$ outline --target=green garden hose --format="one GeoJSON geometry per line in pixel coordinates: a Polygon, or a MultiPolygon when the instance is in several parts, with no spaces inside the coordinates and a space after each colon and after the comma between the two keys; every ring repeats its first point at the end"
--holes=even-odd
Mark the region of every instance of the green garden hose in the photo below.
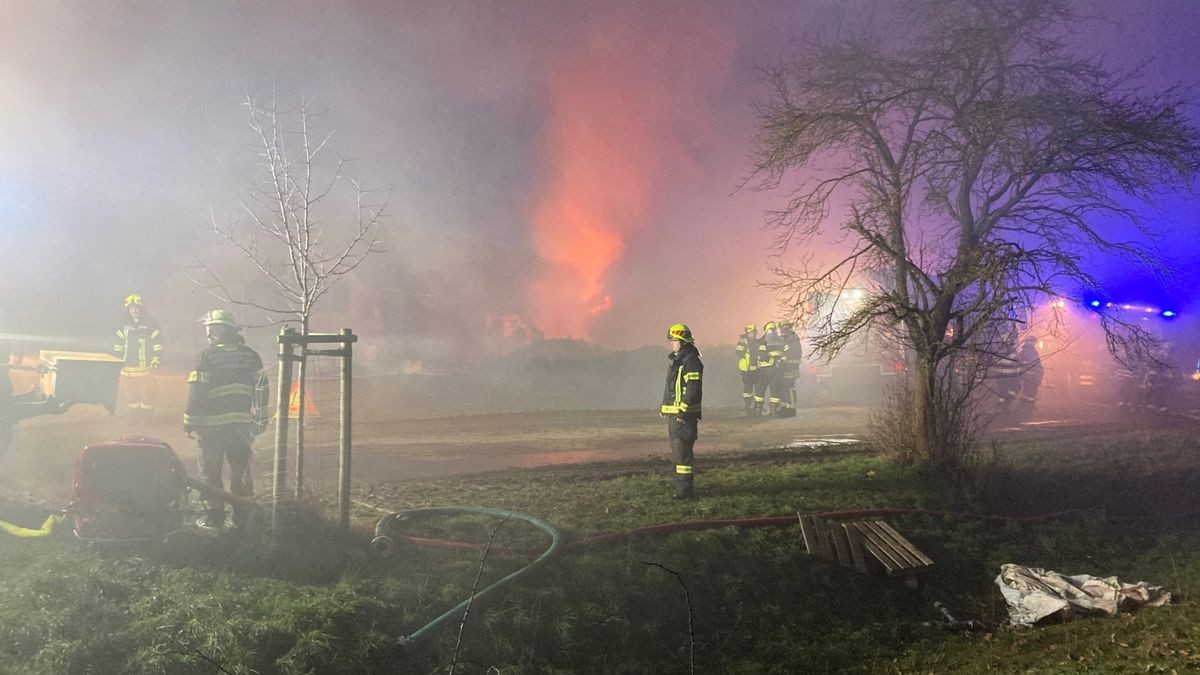
{"type": "Polygon", "coordinates": [[[397,521],[411,516],[430,515],[482,514],[504,519],[514,518],[531,524],[547,532],[551,538],[550,546],[530,563],[481,590],[409,635],[399,638],[400,646],[408,646],[434,635],[444,627],[446,623],[459,616],[474,602],[481,601],[498,588],[527,574],[546,562],[559,551],[562,538],[559,529],[539,518],[525,514],[483,507],[426,507],[391,513],[378,521],[371,547],[376,554],[382,557],[390,556],[394,543],[388,532],[397,521]]]}
{"type": "MultiPolygon", "coordinates": [[[[400,638],[399,643],[406,646],[435,634],[451,619],[460,615],[473,600],[480,600],[499,587],[537,568],[559,552],[560,548],[573,548],[628,539],[635,536],[687,530],[729,526],[742,527],[781,526],[799,523],[795,515],[722,520],[685,521],[643,527],[625,531],[601,534],[573,541],[568,545],[562,545],[560,530],[541,519],[530,515],[483,507],[427,507],[392,513],[379,520],[370,546],[377,556],[388,557],[394,546],[394,540],[388,533],[394,523],[409,516],[422,515],[482,514],[503,518],[517,518],[539,527],[551,535],[551,544],[540,556],[524,567],[492,584],[443,614],[410,635],[400,638]]],[[[818,513],[812,515],[834,518],[896,516],[956,516],[992,520],[1031,522],[1079,515],[1078,511],[1070,510],[1029,517],[992,516],[933,510],[896,508],[879,508],[818,513]]],[[[434,545],[478,549],[483,547],[477,544],[407,537],[403,537],[420,545],[434,545]]]]}

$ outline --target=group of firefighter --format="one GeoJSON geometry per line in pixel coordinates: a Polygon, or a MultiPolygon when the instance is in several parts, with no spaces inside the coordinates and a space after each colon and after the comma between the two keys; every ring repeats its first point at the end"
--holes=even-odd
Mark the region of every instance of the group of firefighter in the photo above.
{"type": "MultiPolygon", "coordinates": [[[[188,377],[188,396],[182,422],[187,435],[198,439],[200,480],[219,491],[223,489],[222,473],[225,461],[230,465],[230,494],[248,499],[252,494],[250,466],[252,440],[266,429],[269,419],[267,380],[260,355],[246,345],[239,325],[229,310],[213,309],[201,320],[209,346],[200,352],[188,377]]],[[[144,423],[152,420],[157,392],[156,372],[162,362],[165,347],[161,327],[149,312],[141,295],[134,293],[124,298],[125,317],[117,331],[111,353],[122,362],[121,390],[133,422],[144,423]]],[[[9,449],[14,426],[22,419],[44,414],[60,414],[77,402],[41,395],[37,389],[19,394],[14,393],[9,368],[33,369],[24,365],[19,335],[0,307],[0,457],[9,449]]],[[[226,514],[223,502],[205,499],[204,514],[196,524],[216,531],[224,527],[226,514]]],[[[249,516],[247,499],[234,502],[232,520],[235,527],[245,526],[249,516]]]]}
{"type": "Polygon", "coordinates": [[[1127,414],[1151,413],[1156,414],[1177,413],[1196,418],[1200,415],[1200,398],[1193,383],[1200,382],[1200,360],[1196,361],[1194,370],[1189,370],[1190,363],[1181,363],[1172,342],[1163,340],[1147,359],[1137,362],[1130,360],[1121,364],[1113,375],[1118,411],[1127,414]]]}
{"type": "Polygon", "coordinates": [[[736,348],[737,362],[743,385],[742,396],[745,413],[749,416],[795,417],[797,404],[796,385],[800,373],[803,354],[801,339],[796,333],[792,322],[788,320],[769,320],[762,325],[763,333],[758,335],[756,324],[746,324],[736,348]]]}
{"type": "MultiPolygon", "coordinates": [[[[249,497],[252,493],[250,466],[252,440],[265,430],[269,414],[267,381],[260,356],[246,345],[238,324],[229,310],[217,309],[209,312],[202,321],[209,346],[199,354],[187,379],[189,387],[183,422],[184,432],[198,440],[200,477],[202,482],[223,490],[222,471],[226,460],[230,466],[230,492],[237,497],[249,497]]],[[[122,391],[132,419],[144,422],[152,418],[157,388],[155,374],[163,357],[164,341],[161,329],[149,312],[140,294],[130,294],[125,299],[126,319],[116,333],[113,353],[124,362],[122,373],[122,391]]],[[[217,500],[206,500],[204,515],[197,521],[200,527],[217,530],[225,525],[225,506],[217,500]]],[[[234,503],[232,524],[240,528],[247,523],[249,512],[244,503],[234,503]]]]}

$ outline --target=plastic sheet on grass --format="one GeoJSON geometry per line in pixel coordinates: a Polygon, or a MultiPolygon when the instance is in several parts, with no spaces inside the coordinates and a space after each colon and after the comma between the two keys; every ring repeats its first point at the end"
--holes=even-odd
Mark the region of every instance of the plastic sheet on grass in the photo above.
{"type": "Polygon", "coordinates": [[[996,582],[1007,603],[1011,624],[1030,626],[1047,617],[1057,615],[1063,618],[1072,618],[1080,614],[1100,614],[1113,615],[1146,606],[1161,606],[1171,602],[1171,594],[1160,587],[1141,582],[1133,584],[1120,582],[1117,577],[1102,578],[1089,575],[1065,575],[1057,572],[1011,564],[1003,564],[996,582]]]}

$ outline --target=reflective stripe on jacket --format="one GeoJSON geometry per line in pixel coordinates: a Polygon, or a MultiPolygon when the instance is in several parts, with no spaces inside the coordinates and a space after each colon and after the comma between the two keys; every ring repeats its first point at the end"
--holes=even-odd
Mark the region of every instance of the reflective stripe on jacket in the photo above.
{"type": "Polygon", "coordinates": [[[757,370],[758,366],[758,339],[753,335],[747,333],[742,335],[736,348],[738,359],[738,370],[741,372],[752,372],[757,370]]]}
{"type": "Polygon", "coordinates": [[[261,432],[269,418],[268,402],[269,394],[266,376],[259,355],[243,343],[239,335],[235,341],[210,346],[202,351],[188,376],[189,390],[184,419],[185,427],[194,428],[217,427],[250,433],[261,432]]]}
{"type": "Polygon", "coordinates": [[[701,420],[702,381],[703,365],[698,351],[694,345],[684,343],[679,351],[671,354],[662,403],[659,411],[663,414],[669,414],[701,420]]]}
{"type": "Polygon", "coordinates": [[[766,368],[775,366],[782,359],[784,348],[784,342],[782,337],[773,331],[764,335],[760,342],[759,349],[759,360],[758,364],[760,368],[766,368]]]}
{"type": "Polygon", "coordinates": [[[116,331],[116,339],[113,346],[113,354],[124,361],[127,367],[140,368],[146,368],[152,364],[157,364],[161,359],[164,347],[163,336],[157,323],[152,317],[145,317],[142,321],[135,323],[128,323],[116,331]]]}

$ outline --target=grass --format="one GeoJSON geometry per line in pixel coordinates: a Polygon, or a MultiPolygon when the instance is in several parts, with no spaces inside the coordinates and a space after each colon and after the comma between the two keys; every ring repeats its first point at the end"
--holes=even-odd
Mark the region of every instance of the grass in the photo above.
{"type": "MultiPolygon", "coordinates": [[[[462,478],[362,485],[354,519],[368,527],[381,514],[365,504],[396,511],[431,505],[487,506],[535,515],[560,527],[570,540],[661,523],[881,507],[938,510],[974,509],[1017,517],[1074,509],[1074,517],[1046,521],[990,520],[964,515],[889,519],[938,564],[918,592],[881,577],[856,574],[805,554],[796,527],[700,529],[631,537],[603,544],[568,548],[556,561],[473,608],[453,667],[455,673],[686,673],[689,667],[688,605],[676,578],[651,563],[679,572],[690,594],[697,672],[1050,673],[1182,672],[1200,668],[1199,610],[1190,604],[1200,575],[1200,530],[1192,523],[1200,505],[1199,441],[1193,429],[1150,431],[1107,428],[1052,430],[1009,440],[966,506],[943,480],[881,460],[862,448],[819,451],[773,450],[699,457],[698,502],[671,501],[667,460],[499,472],[462,478]],[[1164,585],[1182,602],[1114,618],[1090,618],[1027,629],[1007,628],[1007,612],[992,580],[1006,562],[1164,585]],[[933,599],[941,599],[958,618],[980,620],[989,630],[963,634],[944,628],[933,599]]],[[[396,643],[466,597],[479,567],[480,551],[423,547],[400,541],[392,558],[373,559],[361,545],[300,512],[281,538],[260,532],[218,540],[185,531],[165,544],[115,548],[87,547],[71,539],[0,540],[0,673],[448,673],[459,621],[427,642],[400,649],[396,643]]],[[[484,565],[480,588],[519,568],[545,547],[546,537],[527,524],[511,520],[501,528],[484,565]]],[[[399,531],[483,543],[497,524],[493,518],[465,517],[414,520],[399,531]]]]}

